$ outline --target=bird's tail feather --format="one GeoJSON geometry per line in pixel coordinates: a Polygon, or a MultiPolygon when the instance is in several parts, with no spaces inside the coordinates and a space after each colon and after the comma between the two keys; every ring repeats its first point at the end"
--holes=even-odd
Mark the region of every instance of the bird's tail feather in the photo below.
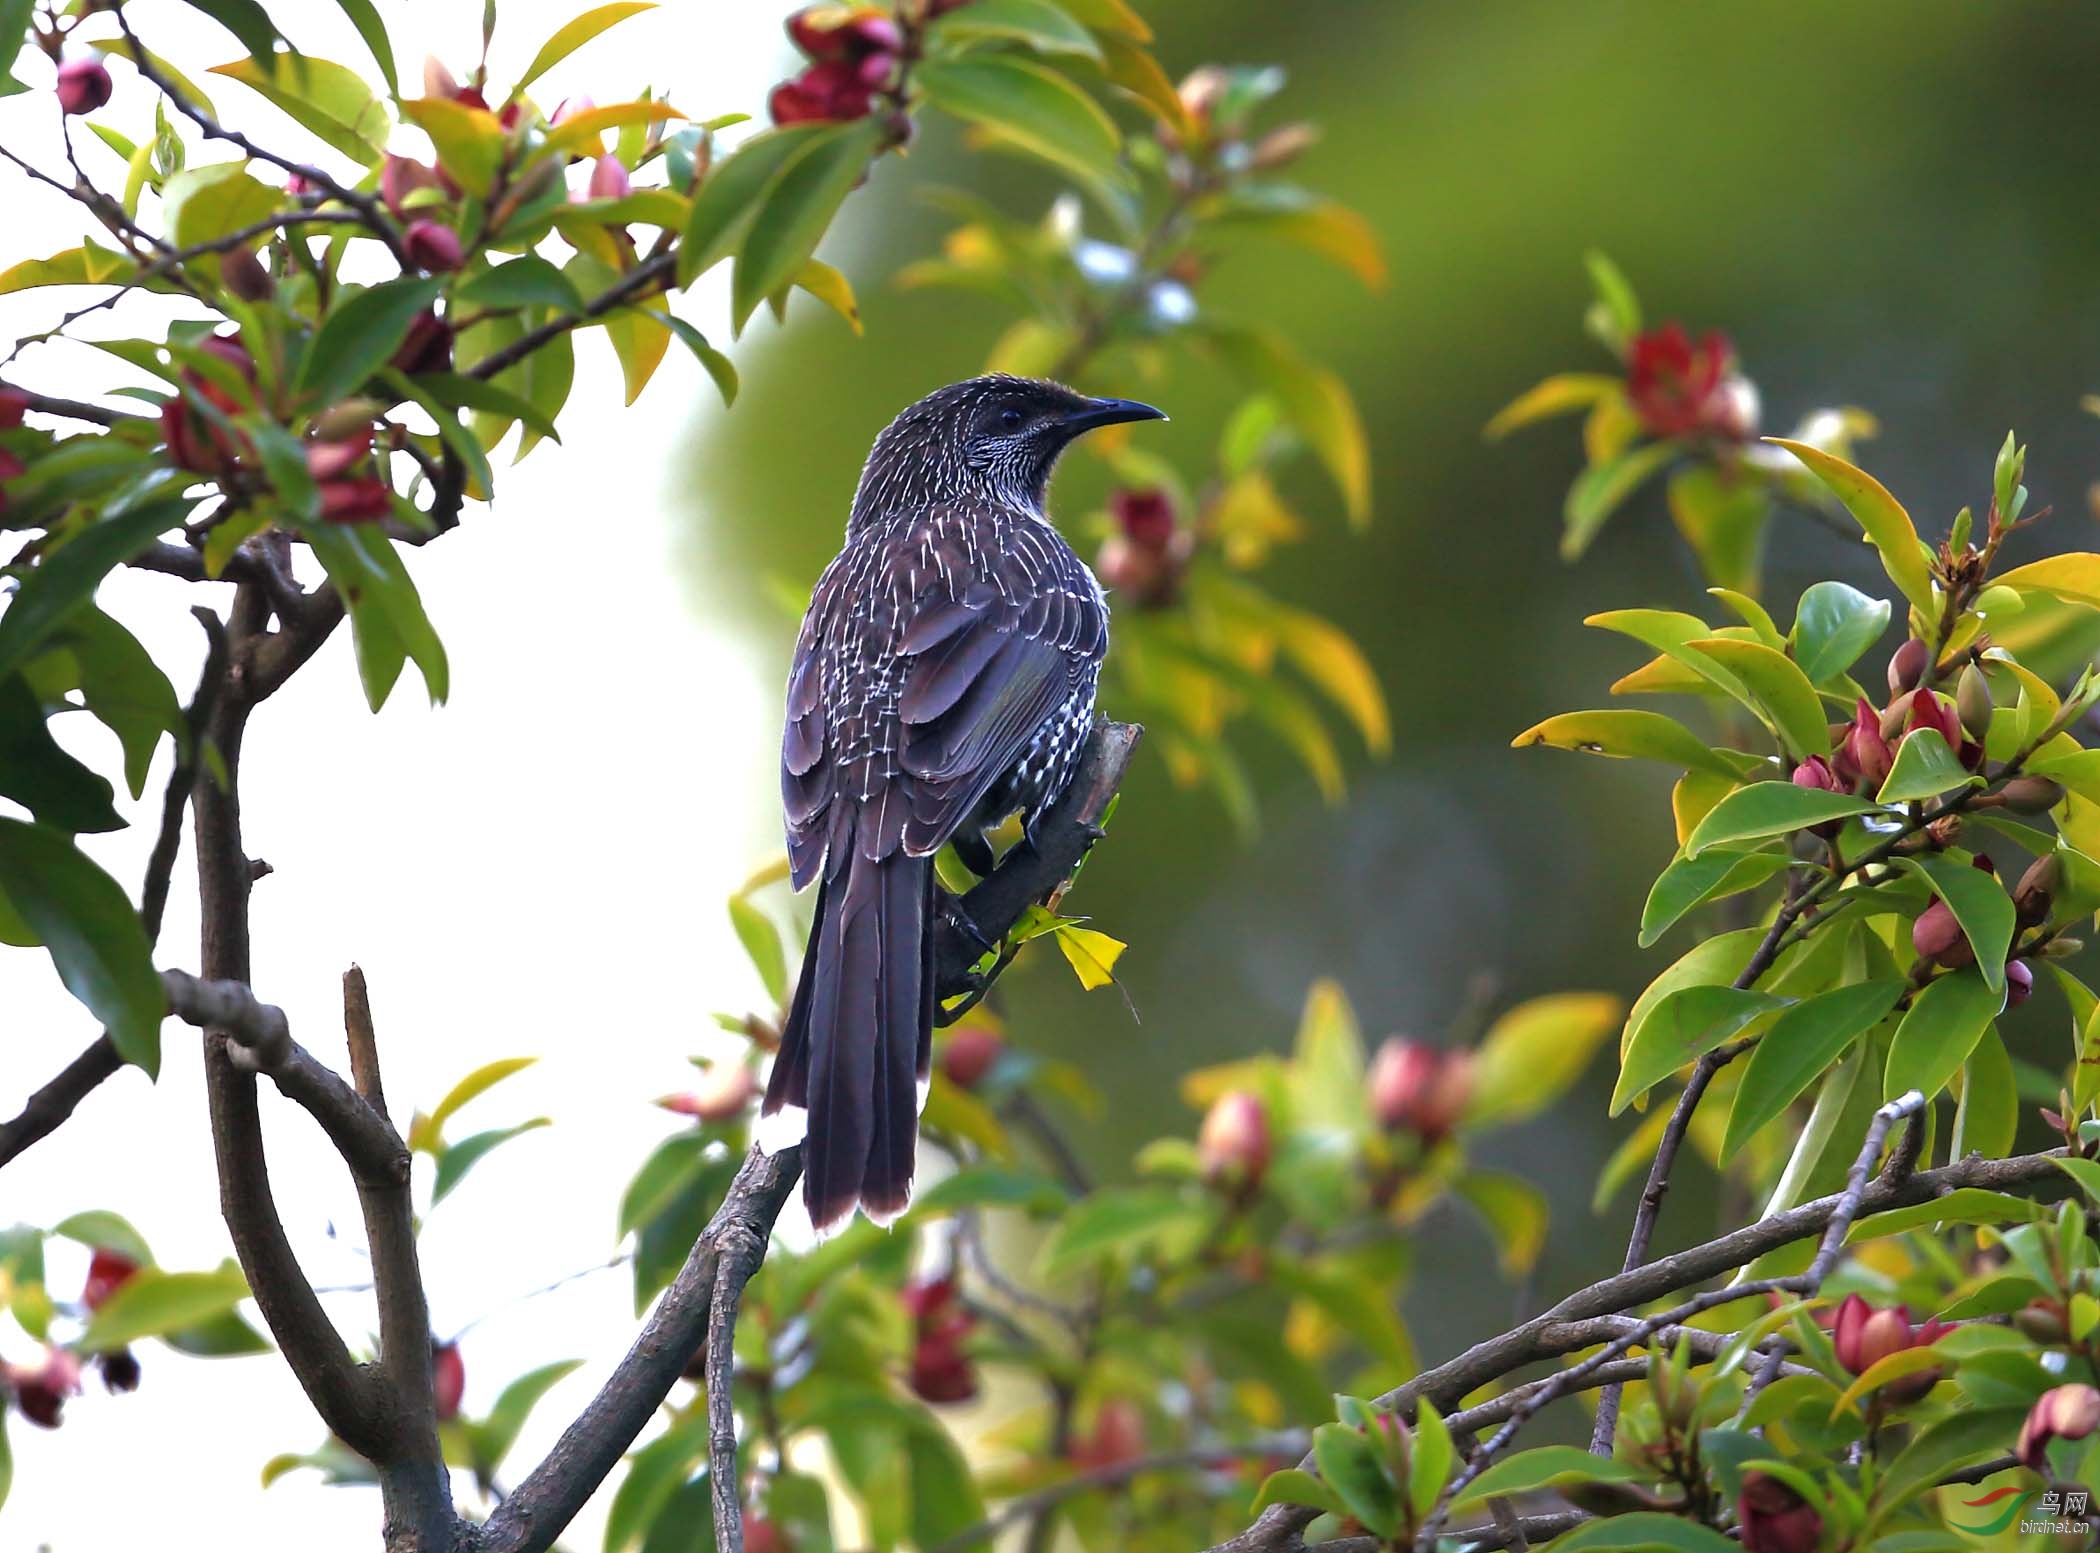
{"type": "Polygon", "coordinates": [[[896,852],[878,861],[854,854],[841,873],[821,883],[809,944],[761,1114],[757,1141],[770,1152],[803,1138],[804,1196],[814,1225],[827,1229],[860,1206],[878,1223],[887,1223],[906,1208],[910,1196],[918,1119],[929,1069],[934,990],[931,923],[934,881],[931,860],[896,852]]]}

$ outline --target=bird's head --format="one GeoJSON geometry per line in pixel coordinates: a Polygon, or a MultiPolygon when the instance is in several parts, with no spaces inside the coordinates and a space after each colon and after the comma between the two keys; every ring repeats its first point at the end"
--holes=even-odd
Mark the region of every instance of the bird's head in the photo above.
{"type": "Polygon", "coordinates": [[[985,499],[1041,513],[1051,473],[1062,450],[1083,433],[1110,424],[1167,417],[1155,407],[1131,400],[1090,397],[1055,382],[995,374],[953,383],[926,396],[899,414],[878,437],[862,474],[850,525],[856,528],[937,500],[985,499]]]}

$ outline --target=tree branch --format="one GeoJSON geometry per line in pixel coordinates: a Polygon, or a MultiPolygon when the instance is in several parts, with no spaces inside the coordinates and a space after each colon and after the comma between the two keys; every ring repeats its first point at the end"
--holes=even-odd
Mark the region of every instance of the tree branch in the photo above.
{"type": "MultiPolygon", "coordinates": [[[[761,1264],[772,1230],[801,1174],[800,1148],[767,1155],[754,1148],[742,1164],[722,1204],[625,1357],[550,1452],[494,1511],[483,1530],[479,1553],[543,1553],[612,1470],[668,1394],[712,1328],[706,1367],[718,1553],[742,1553],[742,1524],[731,1401],[734,1318],[744,1285],[761,1264]]],[[[1030,906],[1064,886],[1101,833],[1101,826],[1143,729],[1098,718],[1072,783],[1037,825],[1034,844],[1015,847],[960,903],[986,938],[1004,938],[1030,906]]],[[[970,970],[980,954],[952,924],[944,924],[936,946],[937,994],[946,1000],[971,990],[970,970]]]]}
{"type": "MultiPolygon", "coordinates": [[[[1549,1310],[1430,1369],[1374,1400],[1409,1420],[1416,1402],[1424,1397],[1442,1411],[1484,1384],[1542,1358],[1551,1357],[1552,1330],[1566,1323],[1622,1313],[1699,1282],[1735,1270],[1774,1250],[1826,1232],[1842,1207],[1850,1214],[1846,1228],[1872,1214],[1927,1202],[1966,1186],[2000,1191],[2043,1183],[2070,1185],[2058,1167],[2062,1149],[2000,1160],[1973,1155],[1939,1169],[1902,1174],[1886,1171],[1855,1195],[1851,1190],[1815,1200],[1736,1231],[1600,1281],[1565,1297],[1549,1310]]],[[[1299,1553],[1303,1529],[1318,1513],[1307,1506],[1270,1506],[1246,1532],[1215,1547],[1213,1553],[1299,1553]]],[[[1738,1285],[1721,1293],[1747,1298],[1754,1285],[1738,1285]]],[[[1315,1469],[1309,1458],[1300,1466],[1315,1469]]]]}
{"type": "Polygon", "coordinates": [[[668,282],[676,276],[676,254],[665,253],[644,261],[603,292],[589,301],[580,312],[560,315],[483,358],[467,370],[466,376],[486,380],[527,358],[551,340],[584,325],[655,290],[668,289],[668,282]]]}

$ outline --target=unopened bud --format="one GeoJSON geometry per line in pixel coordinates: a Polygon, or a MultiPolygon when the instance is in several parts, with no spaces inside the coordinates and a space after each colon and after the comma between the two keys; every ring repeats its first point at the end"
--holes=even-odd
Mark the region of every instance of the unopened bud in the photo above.
{"type": "Polygon", "coordinates": [[[1953,968],[1973,963],[1974,952],[1951,908],[1941,899],[1936,898],[1912,924],[1913,946],[1920,959],[1953,968]]]}
{"type": "Polygon", "coordinates": [[[457,1343],[432,1343],[432,1358],[435,1410],[439,1422],[449,1421],[458,1415],[463,1397],[465,1379],[463,1359],[457,1343]]]}
{"type": "Polygon", "coordinates": [[[2005,977],[2008,1007],[2015,1007],[2025,1002],[2033,991],[2034,975],[2031,967],[2023,960],[2012,960],[2005,965],[2005,977]]]}
{"type": "Polygon", "coordinates": [[[422,219],[410,223],[403,233],[403,244],[410,262],[419,269],[432,273],[447,273],[458,270],[463,262],[463,249],[458,234],[449,226],[436,220],[422,219]]]}
{"type": "Polygon", "coordinates": [[[243,247],[234,249],[222,255],[220,263],[221,280],[241,300],[256,302],[267,300],[275,293],[275,283],[253,249],[243,247]]]}
{"type": "Polygon", "coordinates": [[[1754,1469],[1744,1472],[1737,1508],[1739,1532],[1744,1553],[1815,1553],[1822,1543],[1823,1523],[1820,1513],[1792,1487],[1778,1478],[1754,1469]]]}
{"type": "Polygon", "coordinates": [[[2043,944],[2040,950],[2041,957],[2047,959],[2062,959],[2074,957],[2084,949],[2086,940],[2058,934],[2043,944]]]}
{"type": "Polygon", "coordinates": [[[2030,775],[2017,777],[2005,784],[1999,793],[2004,807],[2014,813],[2031,815],[2045,813],[2063,802],[2066,791],[2062,784],[2048,777],[2030,775]]]}
{"type": "Polygon", "coordinates": [[[742,1062],[724,1061],[711,1064],[694,1090],[658,1101],[662,1108],[707,1123],[727,1121],[741,1115],[756,1093],[756,1081],[751,1069],[742,1062]]]}
{"type": "Polygon", "coordinates": [[[1931,665],[1930,649],[1922,639],[1910,638],[1903,643],[1892,656],[1887,669],[1887,681],[1892,698],[1903,695],[1916,689],[1922,682],[1931,665]]]}
{"type": "Polygon", "coordinates": [[[1263,171],[1275,170],[1292,164],[1320,139],[1320,131],[1312,124],[1300,122],[1281,126],[1262,137],[1253,147],[1250,162],[1252,169],[1263,171]]]}
{"type": "Polygon", "coordinates": [[[1666,1510],[1669,1504],[1661,1495],[1637,1483],[1602,1480],[1581,1480],[1558,1486],[1555,1491],[1577,1508],[1594,1516],[1606,1518],[1629,1514],[1666,1510]]]}
{"type": "Polygon", "coordinates": [[[952,1083],[963,1090],[975,1090],[1004,1054],[1005,1044],[998,1034],[982,1025],[964,1025],[951,1033],[942,1045],[940,1057],[942,1071],[952,1083]]]}
{"type": "Polygon", "coordinates": [[[107,104],[113,94],[113,82],[107,68],[99,58],[87,56],[67,60],[58,69],[55,90],[62,112],[74,116],[92,113],[107,104]]]}
{"type": "Polygon", "coordinates": [[[1993,703],[1988,681],[1982,672],[1973,662],[1965,666],[1957,682],[1956,703],[1961,727],[1972,739],[1982,741],[1989,732],[1993,703]]]}
{"type": "Polygon", "coordinates": [[[2036,859],[2022,875],[2013,893],[2013,901],[2020,926],[2035,927],[2047,919],[2053,906],[2053,899],[2061,878],[2061,862],[2053,851],[2036,859]]]}
{"type": "Polygon", "coordinates": [[[1926,833],[1934,846],[1943,849],[1954,844],[1964,831],[1966,822],[1963,814],[1956,812],[1939,816],[1927,824],[1926,833]]]}
{"type": "Polygon", "coordinates": [[[2091,1435],[2100,1424],[2100,1391],[2089,1385],[2075,1384],[2053,1387],[2036,1400],[2022,1426],[2015,1454],[2032,1470],[2045,1471],[2047,1447],[2056,1439],[2079,1440],[2091,1435]]]}
{"type": "Polygon", "coordinates": [[[424,97],[451,100],[456,99],[461,93],[460,83],[446,65],[434,56],[426,56],[423,69],[424,97]]]}
{"type": "Polygon", "coordinates": [[[2069,1340],[2069,1332],[2063,1308],[2051,1301],[2036,1299],[2012,1314],[2011,1321],[2013,1326],[2030,1339],[2045,1346],[2059,1345],[2069,1340]]]}
{"type": "Polygon", "coordinates": [[[1269,1163],[1270,1143],[1266,1112],[1260,1100],[1247,1091],[1229,1091],[1218,1099],[1208,1111],[1198,1135],[1197,1152],[1204,1180],[1212,1185],[1251,1188],[1258,1185],[1269,1163]]]}
{"type": "Polygon", "coordinates": [[[137,1389],[142,1379],[142,1366],[131,1348],[125,1347],[103,1353],[97,1361],[104,1387],[112,1394],[130,1393],[137,1389]]]}
{"type": "Polygon", "coordinates": [[[631,192],[631,181],[627,170],[617,157],[606,155],[594,160],[587,187],[587,198],[593,200],[608,200],[624,198],[631,192]]]}

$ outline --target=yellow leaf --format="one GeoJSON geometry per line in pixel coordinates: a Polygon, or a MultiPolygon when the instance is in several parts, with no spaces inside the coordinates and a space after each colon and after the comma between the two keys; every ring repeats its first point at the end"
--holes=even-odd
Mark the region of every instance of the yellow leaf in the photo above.
{"type": "Polygon", "coordinates": [[[1484,429],[1483,436],[1489,441],[1498,440],[1515,430],[1541,420],[1590,408],[1619,393],[1621,379],[1601,374],[1563,373],[1548,377],[1499,411],[1484,429]]]}
{"type": "Polygon", "coordinates": [[[606,130],[639,123],[686,118],[685,114],[663,102],[633,101],[595,108],[571,117],[550,131],[545,142],[546,149],[567,154],[585,153],[595,156],[603,151],[602,133],[606,130]]]}
{"type": "Polygon", "coordinates": [[[1929,619],[1936,610],[1929,560],[1910,517],[1889,491],[1871,476],[1846,461],[1808,443],[1781,438],[1765,438],[1767,442],[1789,450],[1834,494],[1861,525],[1869,542],[1877,549],[1887,572],[1904,596],[1929,619]]]}
{"type": "Polygon", "coordinates": [[[1914,1347],[1897,1351],[1882,1358],[1856,1379],[1848,1389],[1833,1404],[1830,1417],[1834,1420],[1863,1396],[1893,1381],[1938,1368],[1944,1362],[1934,1349],[1914,1347]]]}
{"type": "Polygon", "coordinates": [[[1716,805],[1739,785],[1735,779],[1706,771],[1689,771],[1673,787],[1671,802],[1678,845],[1682,846],[1697,826],[1716,805]]]}
{"type": "Polygon", "coordinates": [[[1056,938],[1060,949],[1087,991],[1114,983],[1114,966],[1127,945],[1110,936],[1092,929],[1066,925],[1056,929],[1056,938]]]}
{"type": "Polygon", "coordinates": [[[1616,997],[1603,993],[1564,993],[1534,999],[1506,1012],[1489,1030],[1477,1051],[1474,1096],[1465,1118],[1469,1125],[1518,1121],[1541,1110],[1578,1077],[1598,1047],[1618,1026],[1624,1004],[1616,997]]]}
{"type": "Polygon", "coordinates": [[[2100,554],[2078,552],[2055,555],[2014,569],[1995,579],[1997,586],[2038,591],[2094,607],[2100,607],[2100,554]]]}
{"type": "Polygon", "coordinates": [[[494,112],[442,98],[427,98],[402,102],[401,113],[425,132],[434,146],[441,166],[465,190],[478,196],[490,190],[503,155],[504,131],[494,112]]]}
{"type": "Polygon", "coordinates": [[[1000,1158],[1012,1158],[1012,1145],[996,1115],[977,1097],[959,1088],[937,1068],[932,1072],[928,1096],[922,1119],[927,1127],[959,1137],[1000,1158]]]}
{"type": "Polygon", "coordinates": [[[1388,709],[1377,676],[1352,639],[1334,625],[1307,612],[1279,608],[1274,623],[1283,652],[1297,668],[1353,720],[1371,753],[1385,755],[1392,745],[1388,709]]]}
{"type": "Polygon", "coordinates": [[[841,272],[820,260],[812,258],[805,262],[792,283],[815,297],[848,322],[856,335],[864,332],[857,301],[851,284],[841,272]]]}

